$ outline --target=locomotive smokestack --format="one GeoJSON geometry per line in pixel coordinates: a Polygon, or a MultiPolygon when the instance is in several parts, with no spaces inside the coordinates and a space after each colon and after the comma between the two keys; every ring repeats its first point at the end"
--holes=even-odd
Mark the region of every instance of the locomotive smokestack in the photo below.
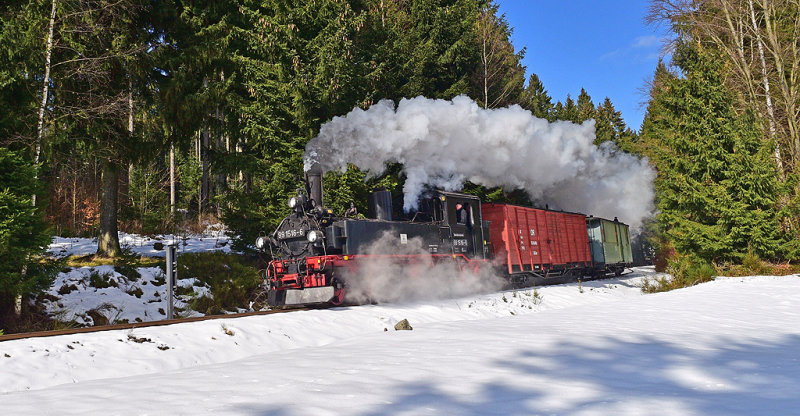
{"type": "Polygon", "coordinates": [[[321,166],[315,162],[306,173],[306,180],[309,190],[309,196],[315,202],[316,206],[323,206],[323,191],[322,178],[323,172],[321,166]]]}

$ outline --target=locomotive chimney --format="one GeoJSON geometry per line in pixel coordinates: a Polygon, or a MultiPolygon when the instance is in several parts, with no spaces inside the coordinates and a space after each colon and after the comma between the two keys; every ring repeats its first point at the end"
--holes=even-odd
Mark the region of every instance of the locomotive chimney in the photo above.
{"type": "Polygon", "coordinates": [[[323,206],[323,196],[322,179],[323,171],[319,164],[315,163],[306,173],[306,179],[309,190],[309,197],[314,201],[316,206],[323,206]]]}
{"type": "Polygon", "coordinates": [[[391,192],[384,190],[374,191],[369,197],[368,212],[368,217],[371,218],[390,221],[392,220],[392,199],[391,192]]]}

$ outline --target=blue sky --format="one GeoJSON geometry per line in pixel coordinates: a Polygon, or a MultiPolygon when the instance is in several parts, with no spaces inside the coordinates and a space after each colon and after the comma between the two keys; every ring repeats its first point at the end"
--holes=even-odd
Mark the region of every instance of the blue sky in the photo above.
{"type": "Polygon", "coordinates": [[[646,98],[640,90],[652,76],[661,52],[664,30],[644,23],[649,2],[645,0],[571,0],[555,1],[533,0],[498,0],[500,10],[514,29],[512,41],[517,49],[528,47],[523,63],[527,68],[526,78],[532,71],[539,76],[553,101],[565,100],[568,93],[576,99],[582,87],[586,89],[596,105],[608,96],[631,129],[638,130],[644,115],[643,102],[646,98]]]}

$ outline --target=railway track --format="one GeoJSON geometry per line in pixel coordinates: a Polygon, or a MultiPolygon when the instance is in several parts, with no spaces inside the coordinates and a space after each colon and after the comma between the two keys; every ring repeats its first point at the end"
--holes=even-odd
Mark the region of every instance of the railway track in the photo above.
{"type": "Polygon", "coordinates": [[[251,316],[266,315],[314,309],[309,307],[301,307],[303,308],[280,309],[274,310],[250,312],[231,314],[213,315],[176,319],[172,319],[157,321],[128,323],[89,327],[72,328],[59,330],[41,331],[0,335],[0,342],[4,341],[65,335],[100,332],[129,329],[163,326],[185,323],[221,319],[227,319],[251,316]]]}

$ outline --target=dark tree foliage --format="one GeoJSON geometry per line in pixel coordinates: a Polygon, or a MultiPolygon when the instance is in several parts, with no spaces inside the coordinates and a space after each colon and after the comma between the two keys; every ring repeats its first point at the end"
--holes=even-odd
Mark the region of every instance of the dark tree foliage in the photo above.
{"type": "Polygon", "coordinates": [[[655,83],[659,88],[653,92],[642,130],[643,147],[659,172],[656,182],[659,228],[679,253],[695,255],[707,261],[739,260],[750,250],[765,258],[778,258],[780,251],[779,230],[775,207],[778,186],[777,175],[770,159],[769,146],[765,146],[755,119],[749,112],[739,116],[734,110],[731,94],[724,85],[725,64],[716,53],[693,44],[680,43],[673,59],[684,75],[679,77],[663,72],[657,73],[655,83]]]}
{"type": "Polygon", "coordinates": [[[36,133],[37,102],[40,98],[41,80],[35,76],[43,70],[44,60],[44,44],[42,38],[47,22],[48,2],[7,1],[0,4],[0,109],[0,144],[16,149],[25,149],[36,133]]]}
{"type": "Polygon", "coordinates": [[[36,170],[30,161],[5,148],[0,148],[0,314],[10,309],[16,296],[32,294],[49,287],[54,277],[52,270],[40,261],[50,241],[49,232],[41,214],[41,210],[32,205],[31,196],[38,191],[39,185],[35,178],[36,170]]]}
{"type": "Polygon", "coordinates": [[[519,105],[528,110],[536,117],[553,121],[554,106],[552,102],[552,97],[549,96],[543,84],[536,73],[532,73],[529,78],[526,86],[521,96],[519,105]]]}
{"type": "MultiPolygon", "coordinates": [[[[251,39],[252,44],[228,43],[228,55],[238,56],[231,77],[241,77],[242,89],[234,94],[239,106],[227,106],[225,119],[245,120],[240,130],[229,121],[225,131],[234,130],[243,148],[242,154],[231,154],[236,163],[230,163],[251,179],[246,185],[228,188],[225,221],[242,239],[242,243],[249,244],[259,232],[270,231],[287,212],[286,201],[302,184],[302,156],[305,144],[317,133],[322,123],[357,106],[366,107],[383,98],[396,100],[421,95],[437,98],[450,98],[469,92],[470,82],[478,64],[475,25],[479,8],[477,2],[468,0],[430,0],[410,2],[350,1],[317,0],[305,3],[274,1],[261,3],[258,8],[238,7],[247,17],[236,30],[241,39],[251,39]]],[[[326,205],[342,214],[352,201],[364,213],[367,195],[373,188],[400,189],[403,183],[397,169],[389,169],[385,176],[365,181],[365,175],[351,168],[345,173],[332,172],[325,176],[326,205]]]]}
{"type": "MultiPolygon", "coordinates": [[[[220,216],[243,245],[250,244],[257,233],[271,231],[288,211],[285,201],[303,186],[303,148],[325,122],[356,107],[367,108],[380,100],[422,96],[446,99],[465,94],[490,107],[519,104],[541,118],[583,121],[595,113],[591,99],[584,90],[576,103],[569,99],[557,109],[535,73],[523,90],[522,53],[509,41],[512,29],[491,0],[313,0],[302,2],[283,0],[244,1],[122,0],[9,1],[0,6],[0,99],[0,142],[26,153],[33,149],[44,75],[45,47],[51,5],[56,4],[52,65],[44,123],[42,180],[51,187],[50,217],[72,233],[101,233],[99,254],[116,255],[120,249],[114,237],[118,221],[126,225],[169,231],[184,211],[188,217],[210,212],[220,216]],[[172,216],[167,205],[169,151],[175,149],[179,212],[172,216]]],[[[345,172],[328,172],[325,178],[326,205],[341,214],[353,203],[363,214],[368,194],[375,189],[387,189],[399,197],[403,184],[402,166],[392,164],[381,177],[369,177],[352,167],[345,172]]],[[[493,201],[529,203],[524,192],[481,188],[468,183],[466,189],[493,201]]]]}

